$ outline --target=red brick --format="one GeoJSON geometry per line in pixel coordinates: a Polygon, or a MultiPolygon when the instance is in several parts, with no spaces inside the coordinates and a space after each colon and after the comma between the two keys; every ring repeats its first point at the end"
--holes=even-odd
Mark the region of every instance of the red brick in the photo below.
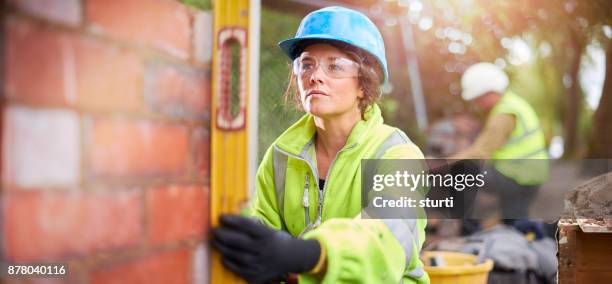
{"type": "Polygon", "coordinates": [[[80,180],[81,159],[79,115],[72,111],[59,109],[35,109],[16,106],[8,106],[4,111],[4,116],[2,148],[3,155],[2,180],[5,185],[15,185],[20,187],[63,186],[76,186],[80,180]]]}
{"type": "Polygon", "coordinates": [[[158,253],[160,254],[146,256],[142,258],[122,265],[96,270],[91,273],[90,280],[90,284],[161,284],[174,283],[179,284],[186,283],[190,283],[189,278],[190,267],[189,252],[186,250],[177,250],[177,251],[158,253]]]}
{"type": "Polygon", "coordinates": [[[178,124],[156,123],[142,120],[134,121],[119,119],[94,119],[89,125],[89,163],[91,174],[95,177],[135,177],[167,175],[178,175],[185,174],[187,168],[189,140],[187,128],[178,124]]]}
{"type": "Polygon", "coordinates": [[[209,112],[209,92],[210,86],[207,72],[186,66],[171,64],[165,64],[159,62],[148,65],[145,77],[145,95],[152,109],[170,116],[177,117],[190,117],[200,119],[204,119],[209,112]]]}
{"type": "Polygon", "coordinates": [[[122,1],[90,0],[86,6],[86,16],[95,31],[99,31],[120,39],[135,41],[161,49],[177,57],[184,59],[188,57],[191,49],[190,43],[191,33],[191,12],[177,1],[167,0],[126,0],[122,1]]]}
{"type": "Polygon", "coordinates": [[[140,109],[142,105],[142,91],[143,71],[141,59],[136,54],[119,49],[111,45],[84,38],[80,38],[74,41],[74,70],[65,70],[69,79],[74,71],[75,92],[78,97],[79,106],[89,109],[102,109],[114,111],[120,110],[133,111],[140,109]]]}
{"type": "Polygon", "coordinates": [[[73,26],[78,26],[82,20],[81,4],[80,0],[47,0],[43,1],[35,0],[9,0],[20,9],[30,14],[47,20],[53,22],[73,26]]]}
{"type": "Polygon", "coordinates": [[[76,34],[60,32],[24,21],[12,19],[8,24],[8,41],[6,53],[7,62],[5,90],[9,98],[27,103],[57,106],[80,106],[91,109],[126,110],[138,110],[142,103],[142,62],[136,54],[124,51],[110,45],[80,37],[76,34]]]}
{"type": "Polygon", "coordinates": [[[195,173],[197,177],[202,178],[210,178],[210,137],[208,129],[200,127],[201,128],[195,128],[192,134],[192,156],[195,169],[195,173]]]}
{"type": "Polygon", "coordinates": [[[208,188],[199,186],[171,186],[164,188],[153,188],[148,190],[146,199],[147,207],[148,241],[152,244],[158,244],[169,241],[186,239],[196,237],[202,237],[208,225],[208,188]]]}
{"type": "Polygon", "coordinates": [[[6,232],[4,243],[6,253],[9,259],[15,261],[26,261],[51,260],[73,254],[85,254],[93,251],[124,247],[137,244],[142,231],[141,218],[141,192],[134,190],[120,190],[111,192],[51,191],[12,191],[4,194],[4,210],[3,231],[6,232]]]}
{"type": "Polygon", "coordinates": [[[69,40],[65,35],[42,29],[22,21],[10,19],[5,25],[7,39],[5,55],[6,61],[6,71],[5,92],[9,99],[17,98],[22,101],[34,103],[56,105],[66,105],[69,99],[65,96],[65,83],[63,71],[64,58],[63,52],[69,40]]]}

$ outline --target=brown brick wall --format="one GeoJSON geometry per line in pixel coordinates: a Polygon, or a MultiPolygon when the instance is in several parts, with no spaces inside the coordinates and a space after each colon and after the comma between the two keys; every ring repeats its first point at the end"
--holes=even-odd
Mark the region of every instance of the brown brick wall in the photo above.
{"type": "Polygon", "coordinates": [[[207,234],[209,223],[210,67],[212,11],[197,11],[174,0],[8,0],[3,11],[2,33],[4,37],[3,58],[1,147],[0,236],[3,260],[10,263],[29,262],[63,262],[69,264],[67,278],[31,279],[4,277],[0,282],[15,283],[206,283],[208,256],[207,234]]]}

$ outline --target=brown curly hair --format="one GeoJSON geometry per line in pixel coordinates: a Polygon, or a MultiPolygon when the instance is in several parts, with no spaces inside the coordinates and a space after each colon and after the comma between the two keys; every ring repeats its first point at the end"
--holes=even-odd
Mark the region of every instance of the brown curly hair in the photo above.
{"type": "MultiPolygon", "coordinates": [[[[299,47],[295,48],[301,53],[309,44],[322,43],[332,45],[349,56],[353,60],[359,64],[358,82],[360,88],[363,92],[364,96],[360,100],[358,106],[360,110],[362,119],[364,119],[364,114],[368,107],[372,105],[379,100],[381,93],[380,86],[382,82],[383,74],[382,69],[375,58],[367,52],[361,49],[345,43],[333,41],[318,40],[304,43],[299,47]]],[[[284,95],[285,102],[292,100],[294,105],[298,110],[303,111],[299,91],[297,87],[297,76],[292,72],[290,72],[289,83],[284,95]]],[[[291,70],[291,65],[288,66],[291,70]]]]}

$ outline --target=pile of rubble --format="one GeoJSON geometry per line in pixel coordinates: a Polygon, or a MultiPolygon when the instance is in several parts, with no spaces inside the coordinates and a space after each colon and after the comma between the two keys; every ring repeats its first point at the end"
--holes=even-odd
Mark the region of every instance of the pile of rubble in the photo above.
{"type": "Polygon", "coordinates": [[[584,232],[612,232],[612,172],[598,176],[577,187],[573,190],[566,194],[566,211],[567,217],[576,221],[584,232]]]}

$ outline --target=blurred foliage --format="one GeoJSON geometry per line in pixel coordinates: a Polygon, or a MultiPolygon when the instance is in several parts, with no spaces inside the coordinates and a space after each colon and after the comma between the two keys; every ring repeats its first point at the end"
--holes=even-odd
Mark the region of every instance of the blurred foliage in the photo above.
{"type": "Polygon", "coordinates": [[[210,10],[211,8],[211,0],[180,0],[181,3],[188,5],[200,10],[210,10]]]}
{"type": "MultiPolygon", "coordinates": [[[[586,105],[583,93],[578,83],[579,68],[586,46],[590,44],[597,45],[603,49],[610,48],[610,35],[605,33],[612,23],[612,1],[604,0],[578,1],[574,0],[548,1],[519,0],[513,1],[459,0],[439,0],[425,1],[414,0],[410,1],[388,1],[371,6],[370,11],[377,11],[387,19],[397,16],[408,17],[413,27],[421,78],[430,121],[448,117],[458,113],[470,111],[470,106],[460,99],[460,76],[470,65],[480,61],[491,61],[504,68],[511,78],[511,89],[528,100],[540,116],[547,138],[557,135],[563,135],[567,142],[573,138],[576,148],[585,147],[592,111],[586,105]],[[529,51],[527,57],[516,54],[516,44],[529,51]]],[[[395,24],[388,20],[384,24],[395,24]]],[[[578,152],[585,149],[573,149],[578,152]]],[[[401,124],[400,120],[393,123],[401,124]]]]}
{"type": "Polygon", "coordinates": [[[293,37],[301,19],[300,16],[279,12],[262,7],[261,20],[260,70],[259,89],[259,132],[258,147],[259,151],[258,156],[260,161],[267,149],[277,137],[293,123],[304,114],[296,110],[290,100],[285,104],[284,95],[287,87],[290,72],[289,65],[289,60],[277,45],[278,41],[288,38],[293,37]]]}

